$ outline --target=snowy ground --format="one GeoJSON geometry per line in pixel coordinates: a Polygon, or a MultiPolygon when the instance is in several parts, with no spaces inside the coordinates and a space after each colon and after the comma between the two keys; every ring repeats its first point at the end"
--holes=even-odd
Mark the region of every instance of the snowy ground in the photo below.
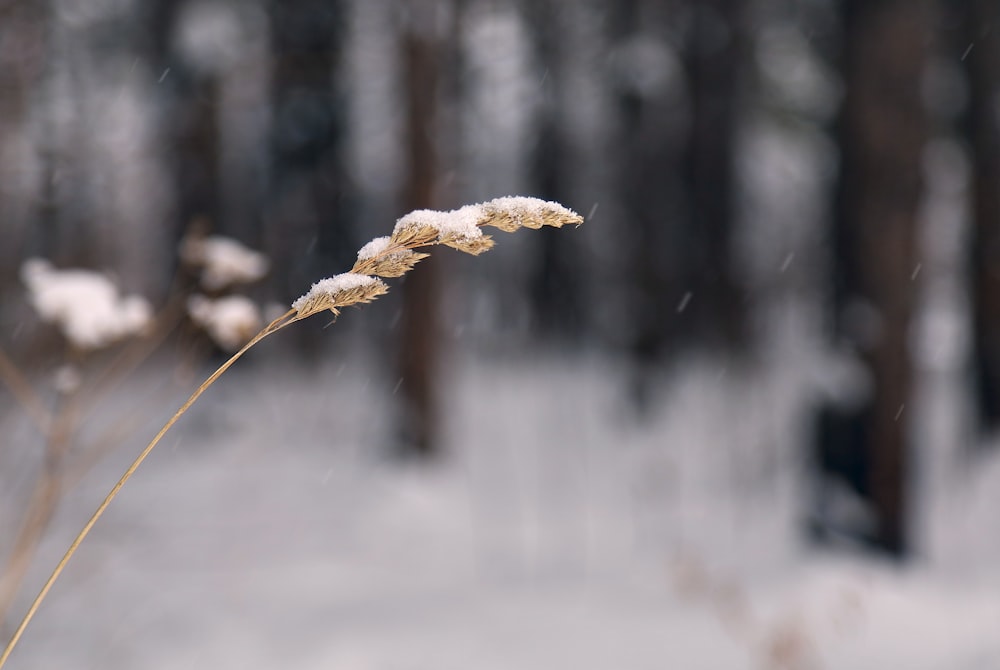
{"type": "MultiPolygon", "coordinates": [[[[809,375],[794,357],[754,375],[695,359],[660,390],[653,419],[643,426],[629,415],[618,369],[611,360],[551,358],[455,361],[449,407],[449,460],[438,466],[401,465],[384,458],[388,393],[360,361],[332,361],[319,369],[281,369],[274,359],[234,370],[188,415],[116,501],[46,602],[8,667],[17,668],[189,668],[371,670],[834,668],[978,669],[1000,667],[1000,545],[975,519],[989,520],[1000,494],[972,476],[946,502],[925,505],[924,546],[943,546],[942,536],[971,548],[922,557],[903,570],[844,553],[822,553],[804,546],[798,533],[803,496],[797,447],[809,375]],[[945,513],[971,509],[980,515],[949,525],[945,513]]],[[[90,476],[64,506],[32,581],[31,591],[140,444],[117,454],[90,476]]]]}

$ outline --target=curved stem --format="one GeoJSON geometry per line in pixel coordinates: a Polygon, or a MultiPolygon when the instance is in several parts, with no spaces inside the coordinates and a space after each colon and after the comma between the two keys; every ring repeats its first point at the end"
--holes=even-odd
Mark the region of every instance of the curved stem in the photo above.
{"type": "Polygon", "coordinates": [[[0,669],[4,666],[27,626],[52,587],[75,552],[121,489],[168,431],[205,391],[248,350],[269,335],[298,320],[295,310],[290,310],[263,329],[205,380],[167,422],[132,463],[110,491],[75,538],[32,603],[0,657],[0,669]]]}

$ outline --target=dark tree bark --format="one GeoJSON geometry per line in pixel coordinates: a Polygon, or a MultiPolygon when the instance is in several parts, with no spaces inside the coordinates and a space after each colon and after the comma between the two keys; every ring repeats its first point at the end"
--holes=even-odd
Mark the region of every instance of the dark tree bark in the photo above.
{"type": "Polygon", "coordinates": [[[284,282],[281,293],[283,298],[299,294],[312,281],[353,264],[358,245],[352,228],[351,189],[343,158],[347,104],[343,94],[339,75],[341,32],[347,21],[342,0],[272,0],[269,4],[274,62],[272,85],[273,95],[273,114],[270,144],[270,203],[263,226],[266,246],[273,254],[273,276],[284,282]]]}
{"type": "MultiPolygon", "coordinates": [[[[7,0],[0,0],[0,96],[0,154],[5,154],[18,134],[23,132],[23,126],[28,114],[30,97],[40,85],[48,58],[49,42],[48,36],[50,17],[48,3],[7,0]]],[[[16,191],[11,187],[20,181],[15,175],[6,173],[7,169],[17,170],[19,166],[3,164],[0,168],[0,221],[4,222],[0,235],[0,291],[16,279],[19,261],[25,253],[36,253],[37,250],[25,249],[30,227],[30,213],[34,207],[22,200],[27,194],[16,191]]]]}
{"type": "Polygon", "coordinates": [[[928,122],[921,95],[921,84],[929,43],[929,3],[924,0],[843,0],[842,60],[845,94],[840,121],[841,170],[837,230],[837,297],[838,331],[857,346],[871,374],[875,386],[868,406],[858,413],[863,422],[861,437],[868,465],[868,486],[877,526],[871,539],[876,547],[901,557],[910,549],[908,532],[910,447],[906,409],[910,401],[913,373],[908,347],[908,336],[915,300],[914,270],[918,206],[923,186],[921,156],[928,134],[928,122]]]}
{"type": "Polygon", "coordinates": [[[959,44],[964,53],[963,61],[968,77],[970,94],[965,126],[972,156],[972,200],[971,279],[973,316],[975,388],[980,419],[985,429],[996,429],[1000,423],[1000,122],[996,101],[1000,92],[1000,5],[994,0],[966,0],[959,3],[962,13],[963,39],[959,44]]]}
{"type": "MultiPolygon", "coordinates": [[[[565,27],[567,4],[557,0],[522,0],[521,10],[529,29],[536,61],[535,76],[540,80],[542,99],[535,140],[529,159],[530,181],[534,194],[542,198],[559,202],[569,202],[571,193],[572,155],[563,127],[565,98],[562,61],[569,46],[557,37],[565,27]]],[[[541,334],[553,336],[572,341],[580,339],[586,326],[583,316],[586,312],[579,277],[580,259],[563,235],[552,235],[558,231],[547,229],[539,231],[539,242],[542,251],[540,260],[531,278],[531,299],[535,321],[541,334]]]]}
{"type": "MultiPolygon", "coordinates": [[[[438,259],[432,255],[406,276],[404,284],[398,359],[400,381],[399,448],[402,454],[426,458],[440,451],[438,370],[440,333],[438,259]]],[[[407,3],[407,11],[401,37],[401,55],[405,88],[406,122],[405,146],[407,169],[403,197],[404,211],[438,208],[437,186],[438,178],[438,99],[442,46],[435,23],[436,1],[430,0],[407,3]]]]}
{"type": "Polygon", "coordinates": [[[200,71],[175,50],[175,44],[179,21],[186,4],[183,0],[156,0],[143,6],[145,26],[149,38],[144,47],[144,55],[148,60],[152,74],[159,79],[157,91],[160,96],[160,120],[166,157],[172,174],[174,196],[171,239],[178,242],[188,230],[195,228],[202,232],[220,232],[221,201],[219,157],[221,148],[218,124],[219,82],[214,72],[200,71]]]}
{"type": "Polygon", "coordinates": [[[171,115],[175,182],[177,190],[176,217],[178,238],[191,228],[200,228],[206,232],[229,233],[222,226],[221,186],[219,158],[221,147],[219,127],[219,81],[215,76],[185,68],[175,59],[171,59],[173,64],[167,78],[173,78],[174,96],[171,115]]]}
{"type": "Polygon", "coordinates": [[[685,177],[689,211],[689,239],[685,246],[691,277],[690,316],[699,334],[737,352],[744,347],[747,335],[745,295],[735,274],[733,236],[736,188],[734,157],[741,89],[741,71],[747,55],[745,32],[747,0],[700,0],[689,5],[693,20],[688,38],[685,56],[691,106],[691,125],[687,150],[685,177]]]}
{"type": "MultiPolygon", "coordinates": [[[[688,315],[676,307],[685,300],[687,255],[684,234],[686,212],[682,180],[684,165],[685,136],[689,120],[688,101],[680,72],[650,72],[650,50],[661,49],[663,58],[670,57],[669,22],[654,9],[669,15],[668,1],[626,0],[615,4],[608,21],[614,41],[613,87],[616,95],[619,156],[613,157],[617,168],[614,187],[630,243],[628,253],[633,282],[630,308],[631,338],[628,344],[633,363],[632,386],[633,400],[640,411],[647,409],[650,389],[658,365],[677,350],[688,315]],[[650,83],[649,77],[662,77],[658,84],[650,83]]],[[[656,63],[652,67],[666,69],[670,63],[656,63]]]]}

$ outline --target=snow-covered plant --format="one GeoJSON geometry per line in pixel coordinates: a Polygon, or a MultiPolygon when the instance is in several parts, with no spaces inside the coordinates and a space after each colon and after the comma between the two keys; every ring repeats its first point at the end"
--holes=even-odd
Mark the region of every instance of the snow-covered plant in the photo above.
{"type": "Polygon", "coordinates": [[[215,344],[226,351],[234,352],[253,337],[263,324],[260,311],[254,302],[245,296],[235,295],[213,299],[200,295],[195,295],[188,299],[187,308],[188,314],[194,323],[204,329],[215,344]]]}
{"type": "Polygon", "coordinates": [[[214,292],[239,284],[248,284],[259,280],[266,275],[270,264],[266,256],[245,246],[236,240],[222,236],[186,236],[180,246],[180,257],[183,262],[200,271],[199,282],[204,290],[214,292]]]}
{"type": "MultiPolygon", "coordinates": [[[[495,242],[481,229],[491,227],[507,232],[513,232],[520,228],[559,227],[584,223],[581,216],[557,203],[523,197],[505,197],[447,212],[417,210],[399,219],[391,235],[372,240],[359,251],[357,261],[351,270],[316,282],[310,290],[292,303],[291,309],[265,326],[203,382],[151,440],[116,483],[75,538],[30,606],[0,657],[0,669],[4,665],[42,602],[76,550],[122,488],[168,431],[205,391],[246,352],[266,337],[296,322],[327,310],[337,316],[341,308],[370,302],[389,290],[383,279],[402,276],[428,255],[420,250],[439,245],[445,245],[476,256],[491,248],[495,242]]],[[[208,273],[209,259],[221,256],[228,261],[240,256],[229,243],[207,243],[215,238],[204,238],[196,245],[192,243],[189,262],[198,262],[205,270],[202,276],[205,289],[225,287],[239,277],[248,277],[255,272],[208,273]]],[[[230,327],[229,317],[219,317],[221,300],[211,304],[204,299],[188,305],[193,318],[209,323],[217,319],[230,327]]],[[[215,269],[224,266],[230,270],[241,263],[221,263],[215,269]]],[[[253,264],[248,262],[242,269],[249,270],[253,264]]],[[[262,273],[267,269],[258,265],[257,270],[262,273]]]]}
{"type": "MultiPolygon", "coordinates": [[[[153,333],[151,307],[143,297],[123,294],[109,277],[95,271],[79,269],[56,269],[46,260],[32,258],[23,263],[20,274],[26,288],[28,301],[42,321],[54,325],[67,343],[66,358],[50,377],[51,388],[57,395],[39,392],[13,361],[0,350],[0,381],[13,395],[33,421],[41,437],[44,466],[33,473],[32,491],[17,530],[8,540],[0,570],[0,622],[4,621],[63,496],[82,466],[95,461],[124,436],[121,430],[124,421],[112,422],[115,430],[86,441],[81,440],[80,430],[87,406],[101,396],[102,384],[91,383],[84,389],[85,373],[90,363],[104,361],[104,380],[112,378],[136,357],[120,355],[110,361],[89,355],[127,339],[153,333]]],[[[131,343],[130,354],[146,348],[155,338],[144,337],[131,343]]]]}
{"type": "Polygon", "coordinates": [[[388,291],[388,286],[380,279],[402,276],[428,255],[415,250],[436,245],[445,245],[475,256],[493,247],[494,241],[481,230],[485,226],[494,227],[510,233],[522,227],[536,229],[546,226],[558,227],[582,223],[582,217],[556,203],[523,197],[505,197],[447,212],[427,210],[414,211],[398,220],[391,236],[376,238],[360,249],[356,263],[350,271],[323,280],[313,285],[311,290],[292,304],[293,320],[298,320],[327,309],[338,315],[340,307],[369,302],[388,291]]]}
{"type": "MultiPolygon", "coordinates": [[[[79,477],[138,428],[134,412],[100,412],[100,418],[91,423],[89,410],[99,403],[115,382],[134,370],[160,345],[181,313],[178,295],[173,296],[154,319],[151,306],[143,297],[123,294],[108,275],[87,269],[57,269],[45,259],[28,259],[20,269],[28,301],[42,321],[54,325],[67,344],[64,361],[47,377],[48,386],[57,393],[38,392],[29,378],[0,349],[0,383],[10,391],[33,422],[40,435],[44,466],[32,473],[32,489],[18,527],[8,542],[0,569],[0,623],[5,621],[64,495],[79,477]],[[115,356],[96,356],[92,353],[126,343],[130,346],[119,346],[115,356]],[[104,429],[84,436],[83,425],[103,424],[104,429]]],[[[267,259],[232,241],[219,238],[189,238],[183,246],[187,256],[185,263],[199,270],[205,289],[257,279],[266,271],[267,259]]],[[[248,298],[232,296],[212,299],[194,295],[188,299],[188,316],[222,348],[233,353],[259,330],[263,322],[258,309],[248,298]]]]}
{"type": "Polygon", "coordinates": [[[22,265],[21,276],[28,290],[31,304],[42,320],[55,324],[70,344],[83,351],[99,349],[123,338],[140,334],[149,326],[152,315],[151,307],[143,297],[133,295],[123,296],[109,278],[97,272],[79,269],[57,270],[47,261],[38,258],[28,260],[22,265]]]}
{"type": "Polygon", "coordinates": [[[217,235],[207,236],[193,232],[183,239],[179,247],[180,260],[188,267],[196,271],[201,289],[212,296],[193,295],[187,299],[187,313],[194,325],[204,330],[215,344],[223,350],[232,353],[246,343],[260,328],[263,321],[259,308],[247,297],[235,295],[221,296],[229,289],[260,280],[269,270],[270,262],[265,255],[249,248],[234,239],[217,235]]]}

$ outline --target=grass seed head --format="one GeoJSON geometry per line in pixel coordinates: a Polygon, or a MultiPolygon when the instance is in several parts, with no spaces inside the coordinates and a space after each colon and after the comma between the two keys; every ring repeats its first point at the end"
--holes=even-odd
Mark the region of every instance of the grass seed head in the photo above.
{"type": "Polygon", "coordinates": [[[403,275],[415,266],[417,262],[427,257],[428,254],[413,251],[396,243],[386,236],[373,239],[358,251],[358,259],[350,272],[385,277],[398,277],[403,275]]]}
{"type": "Polygon", "coordinates": [[[435,243],[438,237],[438,230],[436,226],[413,218],[403,217],[398,221],[390,239],[394,243],[404,247],[422,246],[435,243]]]}
{"type": "Polygon", "coordinates": [[[388,286],[377,277],[401,277],[428,255],[415,249],[441,244],[475,256],[493,248],[494,240],[480,230],[484,226],[491,226],[507,232],[513,232],[522,227],[536,229],[544,226],[561,227],[569,224],[580,225],[584,217],[557,203],[526,197],[503,197],[479,204],[465,206],[451,211],[415,210],[397,220],[392,235],[375,238],[359,250],[357,259],[351,271],[318,282],[292,305],[299,319],[327,309],[338,314],[338,308],[368,302],[387,292],[388,286]]]}
{"type": "Polygon", "coordinates": [[[583,217],[558,203],[529,197],[503,197],[486,202],[479,206],[480,214],[477,223],[498,228],[506,232],[513,232],[522,227],[533,229],[549,226],[558,228],[567,225],[578,225],[583,223],[583,217]]]}
{"type": "Polygon", "coordinates": [[[463,252],[473,255],[478,255],[492,248],[496,244],[490,236],[481,234],[474,236],[468,236],[462,233],[447,232],[440,235],[439,243],[463,252]]]}
{"type": "Polygon", "coordinates": [[[307,293],[291,304],[300,319],[324,310],[329,310],[336,314],[340,313],[338,308],[370,302],[388,291],[388,286],[377,277],[350,272],[340,274],[316,282],[307,293]]]}
{"type": "MultiPolygon", "coordinates": [[[[339,308],[369,302],[388,291],[388,286],[377,276],[401,276],[427,255],[414,250],[421,247],[442,243],[471,254],[478,254],[492,247],[494,241],[479,230],[483,226],[492,226],[510,233],[520,228],[561,227],[568,224],[580,225],[584,220],[578,214],[558,204],[533,198],[507,197],[446,212],[419,210],[399,219],[391,236],[374,240],[360,250],[354,270],[316,282],[309,291],[292,303],[292,310],[278,317],[255,335],[204,381],[158,432],[129,467],[75,538],[16,628],[7,646],[0,653],[0,668],[4,665],[40,605],[74,553],[120,490],[170,429],[211,385],[227,371],[242,355],[266,337],[301,319],[326,310],[339,314],[339,308]]],[[[46,285],[54,272],[45,261],[36,261],[26,265],[22,272],[31,293],[58,293],[59,300],[44,300],[38,295],[32,295],[36,308],[44,317],[51,308],[53,321],[58,317],[57,308],[67,303],[76,305],[76,288],[67,297],[60,291],[44,292],[38,284],[46,285]]],[[[148,320],[138,297],[126,297],[123,311],[134,321],[148,320]]],[[[83,284],[104,286],[88,275],[78,273],[71,285],[83,284]]],[[[193,312],[200,311],[196,302],[192,307],[193,312]]],[[[98,293],[110,293],[104,287],[98,293]]]]}

